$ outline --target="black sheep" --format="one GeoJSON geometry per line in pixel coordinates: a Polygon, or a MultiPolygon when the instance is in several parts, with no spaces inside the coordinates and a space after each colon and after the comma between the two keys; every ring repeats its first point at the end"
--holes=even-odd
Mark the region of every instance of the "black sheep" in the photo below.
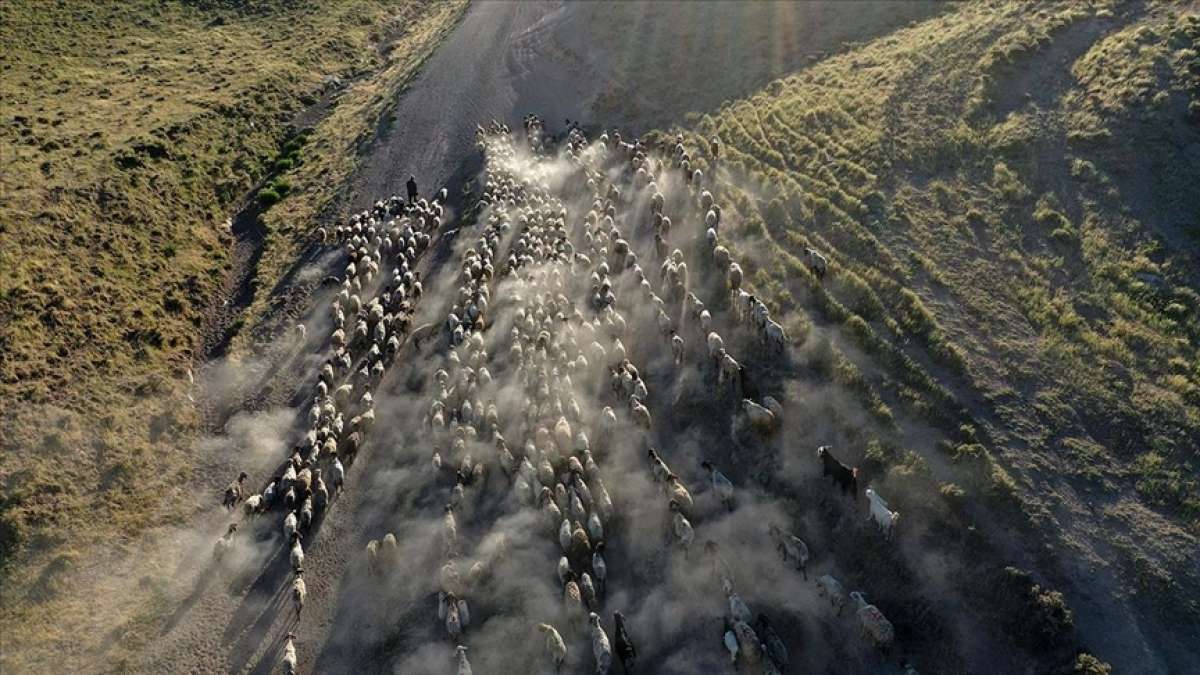
{"type": "Polygon", "coordinates": [[[624,615],[619,611],[614,611],[615,635],[615,650],[622,664],[623,669],[625,673],[630,673],[634,667],[636,656],[636,650],[632,641],[626,629],[624,615]]]}
{"type": "Polygon", "coordinates": [[[843,464],[829,452],[829,446],[821,446],[817,453],[823,465],[822,476],[833,476],[835,482],[840,485],[843,495],[848,492],[852,495],[857,495],[858,483],[858,469],[849,467],[843,464]]]}

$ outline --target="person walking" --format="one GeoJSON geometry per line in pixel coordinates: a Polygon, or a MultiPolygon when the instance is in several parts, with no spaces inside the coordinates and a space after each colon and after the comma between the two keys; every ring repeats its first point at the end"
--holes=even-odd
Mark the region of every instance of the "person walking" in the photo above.
{"type": "Polygon", "coordinates": [[[415,176],[411,175],[406,183],[408,200],[410,204],[415,203],[418,198],[418,190],[415,176]]]}

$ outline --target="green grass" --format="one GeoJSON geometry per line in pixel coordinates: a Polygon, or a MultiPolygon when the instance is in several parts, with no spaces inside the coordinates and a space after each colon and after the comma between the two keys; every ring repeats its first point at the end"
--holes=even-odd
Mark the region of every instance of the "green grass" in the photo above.
{"type": "Polygon", "coordinates": [[[0,401],[6,412],[0,427],[0,584],[4,585],[0,630],[5,636],[0,670],[43,669],[66,639],[92,643],[105,637],[84,630],[99,609],[121,616],[137,607],[95,608],[68,590],[107,561],[75,554],[101,538],[117,553],[133,547],[146,529],[169,521],[190,506],[191,448],[200,420],[187,399],[185,373],[197,356],[205,314],[231,264],[228,219],[261,183],[260,201],[276,201],[273,210],[329,198],[354,155],[339,156],[322,142],[370,130],[370,96],[397,88],[463,11],[464,2],[230,0],[202,2],[5,2],[0,9],[0,40],[5,46],[0,142],[5,149],[0,178],[0,401]],[[308,132],[291,127],[291,119],[329,93],[328,77],[355,82],[332,101],[331,116],[308,132]]]}

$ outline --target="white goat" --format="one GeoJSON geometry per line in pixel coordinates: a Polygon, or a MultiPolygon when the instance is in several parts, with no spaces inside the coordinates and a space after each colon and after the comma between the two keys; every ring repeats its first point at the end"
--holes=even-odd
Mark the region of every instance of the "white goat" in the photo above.
{"type": "Polygon", "coordinates": [[[589,614],[588,620],[590,627],[593,654],[596,664],[595,672],[599,675],[606,675],[611,667],[612,651],[608,636],[601,625],[599,617],[595,612],[589,614]]]}
{"type": "Polygon", "coordinates": [[[872,488],[868,488],[864,493],[870,502],[870,510],[868,518],[873,519],[880,529],[885,533],[885,537],[890,538],[893,529],[899,517],[899,512],[891,511],[886,503],[872,488]]]}

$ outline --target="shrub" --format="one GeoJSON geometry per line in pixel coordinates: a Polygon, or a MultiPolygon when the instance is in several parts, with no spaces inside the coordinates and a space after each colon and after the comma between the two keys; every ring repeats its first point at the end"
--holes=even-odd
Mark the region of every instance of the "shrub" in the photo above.
{"type": "Polygon", "coordinates": [[[1077,235],[1074,229],[1070,227],[1058,227],[1050,233],[1051,240],[1062,245],[1070,245],[1076,241],[1077,235]]]}
{"type": "Polygon", "coordinates": [[[268,208],[281,200],[281,195],[270,186],[259,191],[257,195],[257,199],[260,205],[264,208],[268,208]]]}
{"type": "Polygon", "coordinates": [[[1080,653],[1075,660],[1074,668],[1074,672],[1083,675],[1109,675],[1112,669],[1110,665],[1087,653],[1080,653]]]}
{"type": "Polygon", "coordinates": [[[1052,651],[1068,643],[1074,626],[1073,615],[1060,592],[1046,590],[1034,583],[1028,573],[1012,567],[1006,567],[992,587],[1002,620],[1008,631],[1019,644],[1028,649],[1040,651],[1052,651]]]}
{"type": "Polygon", "coordinates": [[[993,169],[993,186],[1007,199],[1011,201],[1022,201],[1030,195],[1030,191],[1019,179],[1016,173],[1003,162],[997,162],[993,169]]]}
{"type": "Polygon", "coordinates": [[[282,197],[290,193],[292,189],[292,183],[283,177],[277,179],[272,183],[271,188],[282,197]]]}

